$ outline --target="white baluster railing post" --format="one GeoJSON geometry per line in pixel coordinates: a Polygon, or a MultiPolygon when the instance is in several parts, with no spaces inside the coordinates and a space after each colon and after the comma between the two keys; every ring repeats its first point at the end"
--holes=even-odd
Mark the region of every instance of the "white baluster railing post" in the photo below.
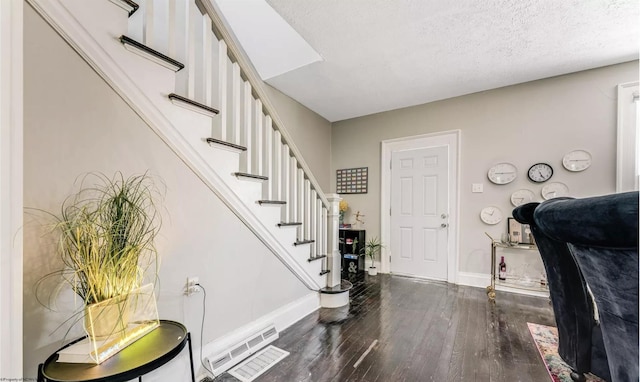
{"type": "Polygon", "coordinates": [[[266,115],[265,120],[265,125],[263,129],[264,133],[264,153],[263,157],[264,163],[264,173],[262,174],[270,178],[265,182],[263,182],[263,197],[267,200],[273,200],[273,178],[272,180],[273,172],[273,141],[274,131],[272,127],[272,122],[270,117],[266,115]]]}
{"type": "Polygon", "coordinates": [[[311,191],[310,182],[307,178],[304,181],[304,198],[303,221],[303,239],[306,240],[310,238],[311,224],[311,191]]]}
{"type": "Polygon", "coordinates": [[[281,200],[285,201],[286,203],[281,210],[282,214],[281,217],[281,221],[285,222],[288,220],[291,206],[290,187],[290,174],[289,167],[290,163],[289,156],[289,148],[287,144],[282,144],[281,161],[282,165],[281,174],[281,200]]]}
{"type": "Polygon", "coordinates": [[[153,47],[154,45],[154,0],[146,0],[144,9],[143,30],[143,44],[153,47]]]}
{"type": "Polygon", "coordinates": [[[299,222],[298,217],[298,200],[299,196],[297,190],[298,192],[298,178],[297,174],[298,172],[297,161],[294,157],[290,157],[290,172],[289,176],[290,180],[289,190],[290,202],[290,214],[286,218],[286,222],[299,222]]]}
{"type": "MultiPolygon", "coordinates": [[[[316,201],[317,197],[317,193],[314,189],[310,193],[310,217],[309,215],[310,223],[310,235],[309,239],[312,240],[317,241],[317,205],[316,201]]],[[[311,256],[314,257],[317,255],[316,248],[317,250],[317,242],[313,242],[315,243],[311,243],[311,256]]]]}
{"type": "MultiPolygon", "coordinates": [[[[320,255],[327,255],[328,251],[327,250],[328,245],[327,228],[328,221],[327,218],[328,214],[327,213],[327,209],[323,207],[321,199],[319,203],[322,213],[320,218],[321,220],[321,234],[320,238],[321,248],[320,255]]],[[[329,268],[328,265],[329,265],[327,260],[327,268],[329,268]]]]}
{"type": "Polygon", "coordinates": [[[340,276],[341,258],[338,245],[339,227],[339,204],[342,199],[338,194],[326,194],[328,202],[329,200],[330,207],[328,211],[327,224],[327,257],[327,266],[330,271],[329,276],[327,279],[328,287],[333,287],[341,284],[340,276]]]}
{"type": "Polygon", "coordinates": [[[254,156],[255,160],[254,167],[257,175],[263,175],[264,173],[263,165],[264,157],[263,159],[264,151],[263,142],[264,130],[263,126],[264,116],[262,110],[262,102],[258,99],[256,99],[254,111],[255,135],[255,141],[254,150],[255,154],[254,156]]]}
{"type": "Polygon", "coordinates": [[[303,169],[299,168],[297,170],[297,188],[296,192],[297,196],[297,216],[296,221],[303,224],[297,228],[297,236],[299,240],[304,240],[304,232],[303,228],[305,224],[304,219],[304,173],[303,169]]]}
{"type": "Polygon", "coordinates": [[[203,46],[204,62],[203,75],[204,79],[202,84],[204,93],[203,100],[204,104],[208,106],[213,106],[213,91],[211,85],[213,81],[213,61],[214,57],[213,52],[213,41],[215,37],[212,31],[212,23],[210,17],[206,14],[203,15],[204,20],[203,31],[203,46]]]}
{"type": "Polygon", "coordinates": [[[273,186],[272,193],[273,200],[282,200],[281,183],[282,161],[282,140],[281,135],[279,131],[275,130],[273,138],[273,171],[270,179],[272,182],[273,186]]]}
{"type": "Polygon", "coordinates": [[[219,86],[218,90],[219,96],[219,104],[220,116],[219,114],[220,133],[219,138],[223,141],[227,141],[227,128],[229,111],[228,104],[228,69],[227,65],[228,61],[227,52],[227,45],[223,40],[219,40],[218,63],[218,80],[219,86]]]}
{"type": "Polygon", "coordinates": [[[186,97],[190,99],[195,99],[196,89],[196,72],[197,68],[196,57],[196,51],[197,49],[196,44],[197,24],[200,13],[194,2],[189,2],[187,22],[188,22],[187,28],[187,47],[185,68],[187,79],[187,89],[186,97]]]}
{"type": "Polygon", "coordinates": [[[232,142],[237,144],[241,144],[240,138],[241,124],[241,94],[242,90],[241,85],[242,81],[240,68],[237,63],[232,63],[232,95],[231,99],[232,105],[231,104],[232,112],[231,116],[232,120],[232,130],[231,134],[232,138],[232,142]]]}
{"type": "Polygon", "coordinates": [[[242,137],[242,144],[248,149],[242,153],[240,160],[241,161],[240,165],[241,171],[252,174],[252,166],[253,145],[252,136],[252,113],[253,98],[251,92],[251,85],[245,81],[243,94],[244,98],[243,107],[243,112],[242,137]]]}

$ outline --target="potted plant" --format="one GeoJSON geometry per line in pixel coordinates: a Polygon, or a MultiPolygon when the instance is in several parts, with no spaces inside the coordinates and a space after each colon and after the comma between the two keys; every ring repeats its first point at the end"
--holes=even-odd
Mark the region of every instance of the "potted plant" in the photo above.
{"type": "MultiPolygon", "coordinates": [[[[52,276],[60,276],[84,302],[85,328],[90,336],[97,338],[107,336],[125,329],[128,321],[128,295],[142,285],[146,269],[153,265],[157,266],[157,254],[154,244],[161,222],[154,200],[158,194],[151,178],[146,174],[126,178],[118,171],[112,179],[102,174],[89,174],[82,179],[80,191],[63,202],[60,215],[55,217],[54,229],[58,234],[57,242],[64,269],[46,276],[39,281],[52,276]],[[96,185],[84,187],[90,178],[96,178],[96,185]]],[[[152,276],[155,282],[155,272],[152,276]]]]}
{"type": "Polygon", "coordinates": [[[383,246],[378,237],[374,237],[365,242],[364,246],[361,250],[361,254],[370,257],[371,261],[371,265],[368,269],[368,274],[372,276],[377,275],[377,269],[374,262],[376,254],[380,252],[380,251],[383,246]]]}

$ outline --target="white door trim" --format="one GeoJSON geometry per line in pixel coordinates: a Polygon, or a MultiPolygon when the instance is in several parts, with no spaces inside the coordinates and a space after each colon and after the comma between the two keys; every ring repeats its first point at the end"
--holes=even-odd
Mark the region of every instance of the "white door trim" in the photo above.
{"type": "Polygon", "coordinates": [[[449,146],[450,150],[449,165],[449,194],[450,208],[448,246],[448,260],[447,281],[455,284],[457,280],[459,237],[458,239],[459,213],[459,192],[458,188],[459,180],[459,164],[460,130],[448,131],[381,141],[381,150],[381,239],[385,246],[382,251],[381,262],[381,272],[390,273],[390,251],[388,245],[391,241],[390,223],[391,219],[389,213],[391,205],[391,172],[390,167],[392,152],[397,151],[409,150],[439,146],[449,146]]]}
{"type": "MultiPolygon", "coordinates": [[[[632,95],[633,89],[638,87],[639,81],[621,84],[617,86],[617,141],[616,164],[616,192],[622,192],[636,190],[638,189],[638,147],[637,127],[633,124],[629,125],[627,115],[630,111],[630,101],[636,95],[632,95]]],[[[636,123],[638,123],[638,116],[636,113],[636,123]]],[[[632,102],[639,102],[634,100],[632,102]]]]}
{"type": "Polygon", "coordinates": [[[22,247],[23,193],[23,34],[23,1],[0,1],[0,377],[11,379],[22,379],[23,371],[23,350],[22,345],[23,323],[22,319],[23,267],[22,247]]]}

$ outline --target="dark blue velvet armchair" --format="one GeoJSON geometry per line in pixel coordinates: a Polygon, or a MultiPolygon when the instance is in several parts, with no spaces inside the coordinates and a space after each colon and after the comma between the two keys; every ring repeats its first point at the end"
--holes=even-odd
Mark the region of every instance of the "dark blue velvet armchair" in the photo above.
{"type": "Polygon", "coordinates": [[[608,364],[600,327],[595,320],[592,300],[587,290],[586,284],[578,265],[570,252],[568,243],[552,239],[541,231],[534,220],[534,212],[540,203],[528,203],[513,210],[513,216],[518,222],[529,225],[537,245],[547,274],[551,303],[553,307],[558,332],[559,354],[564,361],[573,370],[572,379],[577,381],[584,380],[584,373],[591,372],[606,380],[610,378],[608,364]]]}
{"type": "Polygon", "coordinates": [[[638,275],[639,271],[638,250],[638,191],[583,199],[552,199],[541,204],[534,210],[534,220],[538,228],[539,232],[556,241],[568,243],[570,250],[593,294],[596,301],[612,382],[638,381],[638,357],[639,353],[638,320],[638,275]]]}

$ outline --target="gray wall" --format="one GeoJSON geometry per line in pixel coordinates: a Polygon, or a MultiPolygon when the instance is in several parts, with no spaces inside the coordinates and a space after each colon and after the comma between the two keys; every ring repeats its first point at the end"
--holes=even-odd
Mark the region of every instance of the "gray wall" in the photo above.
{"type": "Polygon", "coordinates": [[[298,148],[324,193],[334,192],[330,189],[331,173],[330,168],[331,162],[331,123],[325,119],[286,95],[266,84],[267,93],[275,106],[279,115],[283,121],[287,130],[298,148]]]}
{"type": "MultiPolygon", "coordinates": [[[[86,172],[95,171],[110,174],[120,170],[126,175],[148,171],[166,184],[166,195],[163,204],[163,226],[156,244],[161,257],[159,307],[160,317],[184,322],[192,333],[196,355],[199,347],[202,312],[202,294],[187,298],[181,293],[187,276],[199,276],[200,282],[207,290],[207,317],[204,344],[304,296],[309,292],[264,246],[112,90],[30,7],[25,7],[24,88],[24,206],[57,213],[61,203],[72,190],[75,178],[86,172]]],[[[34,297],[34,285],[41,276],[61,266],[41,212],[27,209],[25,214],[24,239],[24,359],[25,377],[36,377],[36,365],[60,345],[67,326],[64,322],[72,311],[62,302],[58,312],[47,311],[34,297]]],[[[73,302],[72,293],[64,292],[59,297],[66,302],[73,302]]],[[[73,338],[80,333],[77,327],[67,337],[73,338]]],[[[163,380],[183,380],[170,377],[163,380]]]]}
{"type": "MultiPolygon", "coordinates": [[[[460,244],[459,272],[490,273],[489,242],[484,234],[485,230],[499,239],[501,232],[506,232],[506,220],[497,226],[487,226],[480,221],[479,212],[484,206],[495,205],[501,208],[505,216],[509,216],[512,209],[509,198],[512,192],[524,188],[532,190],[540,198],[541,186],[527,180],[526,170],[535,163],[546,162],[554,167],[553,181],[563,182],[568,185],[572,196],[581,197],[615,192],[616,128],[616,85],[638,80],[638,61],[621,64],[532,82],[334,123],[332,130],[332,169],[369,166],[369,193],[358,195],[343,195],[351,207],[350,212],[358,210],[365,215],[367,235],[380,235],[380,149],[382,140],[457,129],[461,130],[460,165],[460,244]],[[593,155],[593,164],[588,170],[578,173],[571,173],[563,169],[561,162],[563,155],[574,149],[586,149],[593,155]],[[509,161],[518,167],[518,178],[510,184],[501,186],[494,185],[487,180],[487,171],[494,163],[509,161]],[[484,193],[471,193],[471,183],[484,183],[484,193]]],[[[331,190],[335,191],[335,178],[331,177],[331,190]]]]}

